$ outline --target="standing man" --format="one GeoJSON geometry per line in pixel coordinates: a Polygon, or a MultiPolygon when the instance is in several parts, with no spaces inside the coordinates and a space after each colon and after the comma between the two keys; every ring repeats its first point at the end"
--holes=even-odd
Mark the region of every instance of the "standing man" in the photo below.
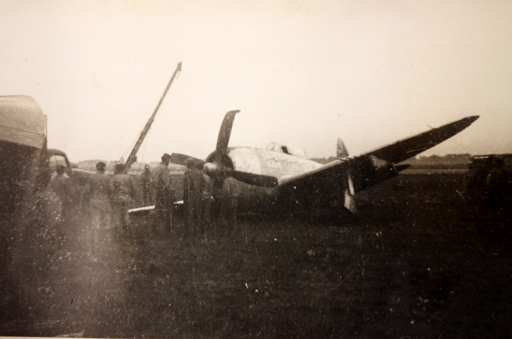
{"type": "Polygon", "coordinates": [[[221,211],[222,191],[223,181],[221,175],[214,175],[210,177],[213,187],[212,192],[211,216],[212,218],[212,230],[217,233],[220,233],[223,227],[221,217],[221,211]]]}
{"type": "Polygon", "coordinates": [[[186,214],[187,225],[188,233],[193,234],[200,233],[202,228],[201,225],[201,191],[203,178],[202,173],[197,167],[198,165],[194,159],[189,158],[185,162],[187,169],[184,175],[184,202],[186,214]]]}
{"type": "Polygon", "coordinates": [[[140,177],[141,181],[143,198],[143,202],[144,206],[148,206],[153,204],[153,181],[152,176],[149,165],[145,165],[144,170],[140,177]]]}
{"type": "Polygon", "coordinates": [[[96,165],[97,172],[89,177],[88,181],[85,187],[85,192],[90,199],[89,205],[90,207],[90,215],[92,227],[93,240],[96,245],[100,237],[100,232],[103,230],[109,230],[112,228],[111,219],[111,213],[110,202],[112,193],[111,188],[111,182],[109,177],[105,173],[106,164],[103,162],[98,162],[96,165]]]}
{"type": "Polygon", "coordinates": [[[220,213],[221,217],[221,225],[222,229],[221,232],[229,236],[236,232],[237,228],[237,215],[238,199],[240,192],[240,186],[237,180],[229,176],[225,178],[222,188],[221,195],[221,209],[220,213]]]}
{"type": "Polygon", "coordinates": [[[505,164],[504,160],[496,157],[493,157],[488,169],[487,176],[486,174],[485,182],[486,198],[492,202],[497,203],[504,202],[503,200],[504,196],[501,195],[503,188],[503,183],[507,182],[507,177],[504,171],[504,166],[505,164]]]}
{"type": "Polygon", "coordinates": [[[210,171],[209,164],[205,164],[202,169],[202,173],[203,179],[202,184],[202,223],[206,231],[211,232],[212,230],[212,213],[213,191],[213,181],[208,174],[210,171]]]}
{"type": "Polygon", "coordinates": [[[172,188],[168,166],[170,162],[171,156],[165,152],[161,158],[161,162],[153,173],[153,186],[155,194],[155,219],[152,226],[152,232],[154,236],[158,230],[158,225],[163,219],[164,227],[167,231],[170,231],[171,206],[172,188]]]}
{"type": "Polygon", "coordinates": [[[70,182],[68,177],[64,175],[65,171],[65,167],[61,165],[57,165],[56,170],[56,176],[52,179],[51,183],[51,187],[55,193],[59,198],[61,203],[62,213],[61,212],[63,219],[68,214],[72,203],[70,182]]]}
{"type": "Polygon", "coordinates": [[[125,235],[129,232],[131,232],[128,211],[135,196],[135,187],[132,179],[128,174],[124,173],[124,164],[116,164],[115,166],[114,175],[112,179],[112,188],[113,192],[112,199],[112,204],[116,226],[116,230],[118,234],[125,235]]]}

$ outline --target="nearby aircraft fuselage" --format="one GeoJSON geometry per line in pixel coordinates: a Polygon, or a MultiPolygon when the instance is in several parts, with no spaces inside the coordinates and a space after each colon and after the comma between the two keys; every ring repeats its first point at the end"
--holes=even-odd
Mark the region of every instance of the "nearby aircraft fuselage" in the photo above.
{"type": "MultiPolygon", "coordinates": [[[[251,211],[278,214],[284,213],[289,214],[295,214],[309,211],[313,208],[332,203],[343,206],[343,190],[346,180],[338,181],[330,180],[322,183],[322,188],[317,187],[307,191],[296,191],[292,188],[283,189],[283,187],[268,188],[251,185],[240,182],[242,188],[239,200],[239,206],[242,211],[251,211]]],[[[281,184],[287,179],[313,171],[324,165],[300,156],[288,154],[283,152],[247,147],[237,147],[229,148],[227,154],[231,161],[234,170],[276,177],[281,184]]]]}
{"type": "Polygon", "coordinates": [[[228,154],[233,164],[233,169],[239,171],[265,175],[277,177],[280,182],[284,179],[311,171],[322,166],[320,163],[310,160],[287,154],[263,149],[244,147],[230,149],[228,154]]]}

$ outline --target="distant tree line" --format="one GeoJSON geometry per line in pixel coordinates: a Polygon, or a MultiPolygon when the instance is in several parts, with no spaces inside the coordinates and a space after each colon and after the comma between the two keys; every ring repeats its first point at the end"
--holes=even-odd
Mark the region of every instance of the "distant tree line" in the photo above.
{"type": "MultiPolygon", "coordinates": [[[[120,162],[118,161],[111,161],[96,159],[92,160],[87,160],[78,162],[78,168],[91,171],[95,171],[96,169],[96,164],[101,161],[105,163],[107,172],[110,172],[114,170],[115,163],[116,164],[120,162]]],[[[145,163],[140,163],[136,162],[130,167],[135,168],[140,168],[138,167],[144,168],[145,163]]]]}
{"type": "MultiPolygon", "coordinates": [[[[467,168],[470,160],[471,155],[466,153],[467,154],[448,154],[443,156],[435,155],[427,156],[419,155],[413,158],[407,160],[402,163],[405,164],[410,164],[414,168],[467,168]]],[[[318,162],[322,164],[326,164],[338,159],[332,156],[327,158],[312,158],[311,160],[318,162]]]]}
{"type": "MultiPolygon", "coordinates": [[[[106,170],[108,174],[114,171],[115,164],[119,163],[119,161],[111,161],[95,159],[96,160],[89,160],[81,161],[77,163],[78,168],[85,170],[92,171],[96,171],[96,164],[101,161],[106,164],[106,170]]],[[[149,165],[151,169],[153,169],[158,166],[159,162],[134,162],[131,166],[129,173],[132,174],[136,174],[141,173],[144,169],[145,165],[149,165]]],[[[168,166],[170,171],[184,171],[184,166],[172,164],[168,166]]]]}
{"type": "MultiPolygon", "coordinates": [[[[409,164],[416,168],[466,168],[469,163],[471,155],[466,153],[464,154],[448,154],[443,156],[435,155],[426,156],[420,155],[402,162],[404,164],[409,164]]],[[[96,164],[100,161],[106,162],[107,168],[107,172],[113,172],[115,164],[119,161],[108,161],[95,159],[97,160],[87,160],[78,162],[78,168],[91,171],[96,171],[96,164]]],[[[131,167],[130,172],[141,172],[147,163],[152,168],[156,167],[159,163],[157,162],[143,163],[135,162],[131,167]]],[[[325,158],[312,158],[309,159],[324,164],[337,160],[337,158],[333,156],[325,158]]],[[[183,167],[178,165],[176,169],[174,169],[172,163],[170,166],[170,170],[179,170],[183,167]]]]}

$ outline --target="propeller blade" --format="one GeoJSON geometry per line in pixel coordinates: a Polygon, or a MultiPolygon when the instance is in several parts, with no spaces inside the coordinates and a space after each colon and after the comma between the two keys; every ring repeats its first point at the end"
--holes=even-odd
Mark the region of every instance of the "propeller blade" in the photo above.
{"type": "Polygon", "coordinates": [[[177,153],[172,153],[170,162],[174,164],[182,165],[186,166],[186,163],[187,159],[191,159],[194,161],[199,163],[200,161],[204,166],[205,161],[194,157],[183,154],[177,153]]]}
{"type": "Polygon", "coordinates": [[[240,112],[239,110],[234,110],[226,113],[219,132],[216,149],[216,153],[217,157],[219,157],[227,152],[227,148],[228,146],[232,128],[235,117],[236,114],[240,112]]]}
{"type": "Polygon", "coordinates": [[[278,181],[276,177],[256,174],[238,171],[230,170],[225,170],[226,174],[238,180],[247,184],[264,187],[274,187],[278,185],[278,181]]]}

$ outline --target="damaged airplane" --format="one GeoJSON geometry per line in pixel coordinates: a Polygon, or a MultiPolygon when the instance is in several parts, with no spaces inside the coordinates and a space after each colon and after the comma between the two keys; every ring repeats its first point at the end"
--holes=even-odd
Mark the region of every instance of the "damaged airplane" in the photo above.
{"type": "Polygon", "coordinates": [[[189,158],[208,164],[209,172],[217,188],[222,187],[223,179],[230,176],[248,185],[242,191],[241,202],[255,206],[265,204],[265,208],[276,205],[280,209],[304,210],[308,211],[314,208],[328,208],[343,212],[348,211],[354,214],[357,210],[354,195],[360,191],[396,176],[409,166],[400,163],[446,140],[462,131],[474,122],[479,116],[469,116],[459,120],[356,156],[350,156],[341,139],[337,139],[337,160],[324,165],[306,158],[302,150],[273,143],[265,149],[246,147],[228,147],[230,137],[235,117],[239,110],[228,112],[225,116],[219,132],[216,149],[204,161],[183,154],[173,153],[171,163],[185,165],[185,161],[189,158]]]}

